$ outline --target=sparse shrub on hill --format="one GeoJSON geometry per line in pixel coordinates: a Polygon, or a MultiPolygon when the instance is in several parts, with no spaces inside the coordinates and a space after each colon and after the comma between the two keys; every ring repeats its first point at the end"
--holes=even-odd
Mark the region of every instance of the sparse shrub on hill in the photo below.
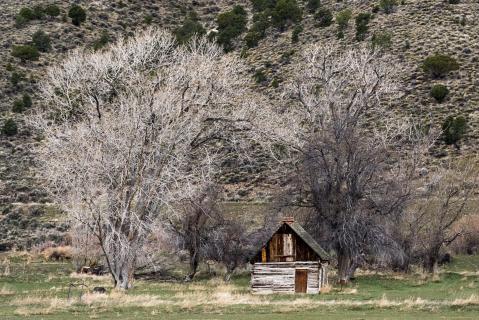
{"type": "Polygon", "coordinates": [[[299,23],[302,19],[302,10],[300,9],[296,0],[278,0],[271,14],[272,20],[273,25],[279,29],[283,30],[289,25],[293,23],[299,23]]]}
{"type": "Polygon", "coordinates": [[[101,49],[105,47],[110,41],[111,40],[109,35],[107,31],[105,30],[103,31],[102,31],[101,35],[98,39],[94,41],[93,46],[94,51],[100,50],[101,49]]]}
{"type": "Polygon", "coordinates": [[[356,16],[355,20],[356,28],[356,41],[360,41],[364,40],[369,29],[369,23],[372,17],[373,16],[369,13],[360,13],[356,16]]]}
{"type": "Polygon", "coordinates": [[[18,132],[18,128],[16,122],[12,119],[10,118],[5,121],[1,130],[2,134],[6,135],[7,136],[13,136],[17,134],[18,132]]]}
{"type": "Polygon", "coordinates": [[[448,0],[448,3],[451,4],[459,4],[460,2],[460,0],[448,0]]]}
{"type": "Polygon", "coordinates": [[[310,13],[313,13],[317,11],[315,10],[318,10],[321,4],[321,1],[319,0],[308,0],[306,6],[306,7],[310,13]]]}
{"type": "Polygon", "coordinates": [[[253,77],[255,79],[256,83],[260,84],[265,82],[266,80],[267,82],[267,78],[262,68],[258,69],[257,69],[254,74],[253,77]]]}
{"type": "Polygon", "coordinates": [[[427,57],[424,61],[422,65],[423,70],[434,78],[442,77],[446,75],[450,72],[459,69],[459,65],[457,61],[452,57],[446,55],[440,54],[435,54],[435,55],[427,57]]]}
{"type": "Polygon", "coordinates": [[[59,7],[57,5],[53,4],[48,4],[44,9],[44,13],[50,17],[56,17],[60,15],[61,11],[59,7]]]}
{"type": "Polygon", "coordinates": [[[467,130],[467,119],[462,116],[452,117],[454,116],[448,116],[445,120],[442,126],[443,136],[444,142],[448,145],[454,145],[459,148],[458,142],[462,139],[467,130]]]}
{"type": "Polygon", "coordinates": [[[37,48],[33,46],[27,45],[18,45],[20,46],[15,46],[12,48],[11,55],[22,60],[22,61],[31,60],[38,60],[39,56],[39,52],[37,48]]]}
{"type": "Polygon", "coordinates": [[[330,9],[326,8],[320,8],[316,14],[315,13],[315,18],[319,27],[327,27],[331,25],[333,20],[333,15],[330,9]]]}
{"type": "Polygon", "coordinates": [[[13,105],[12,110],[13,112],[20,113],[24,111],[32,106],[32,100],[29,94],[24,94],[21,99],[19,99],[15,100],[13,105]]]}
{"type": "Polygon", "coordinates": [[[33,18],[39,20],[43,18],[45,13],[44,14],[44,9],[42,5],[35,5],[32,10],[33,14],[33,18]]]}
{"type": "Polygon", "coordinates": [[[276,0],[251,0],[251,3],[254,11],[260,12],[265,10],[274,8],[274,7],[276,4],[276,0]]]}
{"type": "Polygon", "coordinates": [[[270,25],[269,12],[262,12],[254,15],[253,18],[253,24],[248,32],[245,37],[245,41],[248,48],[256,47],[258,44],[258,42],[266,36],[266,30],[270,25]]]}
{"type": "Polygon", "coordinates": [[[449,90],[448,89],[445,85],[439,84],[432,86],[430,94],[437,102],[443,102],[448,94],[449,94],[449,90]]]}
{"type": "Polygon", "coordinates": [[[188,16],[184,21],[182,26],[181,26],[174,31],[175,36],[177,41],[182,44],[187,42],[194,36],[202,36],[207,33],[202,25],[198,20],[198,18],[195,12],[191,12],[188,16]]]}
{"type": "Polygon", "coordinates": [[[51,48],[51,41],[49,36],[44,31],[40,30],[37,30],[32,36],[32,41],[34,45],[38,50],[42,52],[46,52],[50,50],[51,48]]]}
{"type": "Polygon", "coordinates": [[[68,17],[72,19],[72,23],[76,26],[80,26],[81,24],[82,23],[86,21],[86,11],[80,6],[75,4],[71,6],[68,13],[68,17]]]}
{"type": "Polygon", "coordinates": [[[392,45],[392,34],[388,32],[381,32],[377,33],[374,33],[371,39],[373,49],[377,49],[381,50],[390,48],[392,45]]]}
{"type": "Polygon", "coordinates": [[[298,26],[297,24],[293,30],[292,35],[292,43],[295,43],[299,41],[299,36],[301,32],[303,32],[304,29],[302,25],[298,24],[298,26]]]}
{"type": "Polygon", "coordinates": [[[232,10],[219,14],[216,21],[218,26],[217,42],[222,45],[225,51],[230,51],[234,48],[233,41],[246,30],[247,18],[247,14],[243,7],[237,4],[232,10]]]}
{"type": "Polygon", "coordinates": [[[395,10],[394,9],[398,4],[397,0],[380,0],[379,5],[382,10],[387,14],[391,13],[395,10]]]}
{"type": "Polygon", "coordinates": [[[350,20],[352,16],[352,12],[351,9],[344,9],[337,14],[335,19],[338,26],[338,32],[337,34],[338,38],[343,38],[344,34],[344,32],[347,28],[350,20]]]}
{"type": "Polygon", "coordinates": [[[35,18],[35,14],[34,14],[33,10],[27,7],[24,7],[20,9],[18,16],[22,17],[23,18],[27,21],[33,20],[35,18]]]}
{"type": "Polygon", "coordinates": [[[25,76],[23,73],[15,71],[13,71],[10,77],[10,81],[13,86],[15,87],[19,85],[21,81],[25,80],[25,76]]]}

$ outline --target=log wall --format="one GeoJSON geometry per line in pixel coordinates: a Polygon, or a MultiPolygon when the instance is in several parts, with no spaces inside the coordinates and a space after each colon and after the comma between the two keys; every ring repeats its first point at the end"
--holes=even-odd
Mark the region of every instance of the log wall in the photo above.
{"type": "Polygon", "coordinates": [[[269,262],[267,263],[255,263],[252,272],[251,284],[252,292],[256,294],[287,293],[295,293],[295,275],[296,269],[307,270],[308,272],[307,283],[307,294],[315,294],[319,293],[321,284],[324,283],[324,270],[319,262],[269,262]]]}

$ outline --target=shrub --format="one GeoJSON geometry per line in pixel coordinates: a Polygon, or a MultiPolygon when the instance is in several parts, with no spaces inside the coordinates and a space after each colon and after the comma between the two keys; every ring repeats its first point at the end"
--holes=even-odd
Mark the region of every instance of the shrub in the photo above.
{"type": "Polygon", "coordinates": [[[80,26],[81,24],[82,23],[86,21],[86,12],[81,6],[77,5],[72,5],[69,10],[68,15],[72,20],[72,23],[76,26],[80,26]]]}
{"type": "Polygon", "coordinates": [[[245,36],[244,40],[245,40],[246,45],[248,48],[252,48],[258,46],[260,40],[262,39],[261,34],[253,30],[250,30],[245,36]]]}
{"type": "Polygon", "coordinates": [[[24,7],[20,9],[18,16],[22,17],[23,18],[27,21],[33,20],[35,18],[35,14],[34,14],[33,10],[27,7],[24,7]]]}
{"type": "Polygon", "coordinates": [[[299,35],[304,29],[302,25],[296,25],[294,29],[293,28],[292,37],[292,43],[295,43],[299,41],[299,35]]]}
{"type": "Polygon", "coordinates": [[[14,46],[12,49],[11,55],[22,60],[22,61],[31,60],[37,60],[39,57],[39,52],[37,48],[29,45],[22,45],[18,46],[14,46]]]}
{"type": "Polygon", "coordinates": [[[107,31],[103,30],[105,31],[102,31],[100,38],[94,41],[93,44],[93,48],[95,51],[99,50],[107,45],[110,41],[111,40],[109,35],[107,31]]]}
{"type": "Polygon", "coordinates": [[[341,11],[336,15],[336,23],[338,24],[338,28],[342,30],[346,29],[352,16],[352,12],[351,9],[345,9],[341,11]]]}
{"type": "Polygon", "coordinates": [[[44,8],[40,5],[35,5],[33,8],[33,15],[34,19],[38,19],[39,20],[43,18],[44,14],[44,8]]]}
{"type": "Polygon", "coordinates": [[[53,4],[48,4],[44,9],[44,13],[49,16],[51,17],[55,17],[59,16],[61,12],[59,7],[57,5],[53,4]]]}
{"type": "Polygon", "coordinates": [[[175,36],[177,41],[182,44],[188,42],[194,35],[200,36],[205,35],[206,31],[202,25],[197,19],[196,15],[190,14],[184,21],[182,26],[178,28],[174,31],[175,36]]]}
{"type": "Polygon", "coordinates": [[[57,261],[70,260],[72,257],[72,248],[69,246],[60,246],[58,247],[49,247],[45,249],[42,253],[45,260],[46,261],[57,261]]]}
{"type": "Polygon", "coordinates": [[[46,52],[51,49],[51,41],[49,36],[44,32],[41,30],[39,30],[34,33],[32,37],[32,41],[34,45],[38,50],[42,52],[46,52]]]}
{"type": "Polygon", "coordinates": [[[392,13],[395,7],[398,3],[397,0],[380,0],[379,7],[387,14],[392,13]]]}
{"type": "Polygon", "coordinates": [[[392,34],[388,32],[382,32],[378,33],[374,33],[372,39],[371,38],[373,49],[379,48],[380,49],[386,49],[391,47],[392,45],[392,34]]]}
{"type": "Polygon", "coordinates": [[[447,87],[441,84],[437,84],[432,87],[430,93],[433,98],[438,102],[443,102],[446,97],[449,93],[449,91],[447,87]]]}
{"type": "Polygon", "coordinates": [[[332,11],[326,8],[322,8],[316,13],[315,18],[318,23],[318,26],[321,27],[327,27],[331,25],[333,20],[333,16],[332,11]]]}
{"type": "Polygon", "coordinates": [[[150,25],[153,21],[153,16],[151,15],[146,15],[144,18],[144,23],[150,25]]]}
{"type": "Polygon", "coordinates": [[[264,74],[263,69],[257,69],[255,72],[255,74],[253,76],[257,84],[258,83],[262,83],[266,81],[267,79],[266,75],[264,74]]]}
{"type": "Polygon", "coordinates": [[[424,61],[422,65],[422,69],[427,73],[436,78],[444,76],[450,72],[458,69],[459,65],[455,59],[446,55],[439,54],[435,54],[434,56],[427,57],[424,61]]]}
{"type": "Polygon", "coordinates": [[[460,2],[460,0],[449,0],[448,3],[451,4],[459,4],[460,2]]]}
{"type": "Polygon", "coordinates": [[[16,28],[20,28],[24,26],[28,23],[29,20],[19,14],[15,16],[15,26],[16,28]]]}
{"type": "Polygon", "coordinates": [[[32,106],[32,100],[30,96],[28,94],[24,94],[22,98],[23,99],[17,99],[15,100],[13,105],[12,110],[14,112],[20,113],[29,108],[32,106]]]}
{"type": "Polygon", "coordinates": [[[14,120],[10,118],[6,120],[1,130],[4,135],[8,136],[12,136],[17,134],[18,133],[18,129],[17,125],[14,120]]]}
{"type": "Polygon", "coordinates": [[[462,116],[454,117],[449,115],[445,120],[442,126],[443,137],[444,141],[448,146],[453,144],[458,148],[458,143],[462,138],[467,130],[467,120],[462,116]]]}
{"type": "Polygon", "coordinates": [[[20,82],[24,80],[25,78],[24,74],[14,71],[13,71],[10,78],[10,81],[13,86],[17,86],[20,82]]]}
{"type": "Polygon", "coordinates": [[[361,13],[356,16],[355,20],[356,28],[356,39],[357,41],[361,41],[365,39],[367,33],[369,28],[368,24],[372,17],[370,13],[361,13]]]}
{"type": "Polygon", "coordinates": [[[231,10],[218,15],[217,20],[218,27],[217,42],[222,45],[225,51],[229,51],[233,49],[233,45],[232,41],[242,34],[246,29],[247,20],[247,16],[246,12],[243,7],[237,5],[231,10]]]}
{"type": "Polygon", "coordinates": [[[276,4],[276,0],[251,0],[252,5],[254,10],[258,12],[264,11],[265,10],[274,8],[274,7],[276,4]]]}
{"type": "Polygon", "coordinates": [[[318,10],[321,4],[321,1],[319,0],[308,0],[306,6],[306,7],[310,13],[312,13],[316,12],[317,8],[318,10]]]}
{"type": "Polygon", "coordinates": [[[279,29],[284,30],[287,25],[293,23],[299,23],[302,19],[302,10],[300,9],[296,0],[278,0],[271,14],[272,20],[273,25],[279,29]]]}

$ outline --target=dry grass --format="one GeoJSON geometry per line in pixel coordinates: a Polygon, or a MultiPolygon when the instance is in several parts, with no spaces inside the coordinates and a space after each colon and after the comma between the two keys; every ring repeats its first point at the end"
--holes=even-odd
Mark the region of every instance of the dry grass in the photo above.
{"type": "Polygon", "coordinates": [[[43,258],[44,256],[45,261],[50,261],[54,260],[57,261],[62,260],[60,261],[71,259],[72,257],[72,248],[69,246],[60,246],[56,247],[49,247],[43,250],[42,252],[43,258]]]}
{"type": "Polygon", "coordinates": [[[10,289],[6,286],[4,285],[0,290],[0,296],[8,296],[16,294],[14,293],[16,292],[10,289]]]}

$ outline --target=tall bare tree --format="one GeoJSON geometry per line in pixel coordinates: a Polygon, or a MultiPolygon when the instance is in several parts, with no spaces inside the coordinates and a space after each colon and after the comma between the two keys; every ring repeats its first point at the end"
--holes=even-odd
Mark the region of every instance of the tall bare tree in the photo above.
{"type": "Polygon", "coordinates": [[[478,175],[477,160],[467,159],[455,164],[450,164],[445,167],[440,168],[425,179],[425,186],[419,188],[420,196],[415,203],[411,205],[405,219],[406,228],[404,237],[411,242],[410,255],[422,262],[425,270],[430,273],[436,273],[442,251],[465,232],[456,224],[470,211],[471,199],[477,189],[478,175]]]}
{"type": "Polygon", "coordinates": [[[384,100],[397,97],[398,90],[394,80],[393,64],[388,63],[388,57],[382,57],[364,47],[353,49],[340,48],[332,45],[314,44],[305,51],[293,73],[293,79],[286,88],[285,95],[290,103],[280,108],[274,106],[267,123],[262,123],[261,132],[268,138],[273,154],[296,170],[296,184],[290,194],[294,200],[293,204],[312,208],[308,228],[329,244],[336,253],[340,279],[347,281],[354,270],[356,260],[365,252],[378,249],[391,242],[388,236],[389,223],[402,214],[411,194],[411,182],[423,155],[433,140],[432,130],[418,126],[408,119],[398,119],[384,100]],[[278,148],[280,144],[287,148],[278,148]]]}
{"type": "Polygon", "coordinates": [[[216,167],[216,153],[205,145],[220,136],[234,125],[255,116],[254,97],[249,90],[242,62],[233,55],[225,56],[220,48],[204,39],[194,39],[186,46],[176,46],[173,37],[166,31],[151,29],[119,42],[103,52],[93,53],[77,50],[59,65],[50,68],[43,84],[44,107],[30,118],[30,123],[41,132],[43,139],[38,148],[39,169],[54,200],[68,212],[72,220],[87,226],[98,239],[116,287],[125,289],[131,287],[138,256],[154,222],[164,211],[175,215],[175,204],[191,196],[202,182],[212,177],[216,167]]]}

